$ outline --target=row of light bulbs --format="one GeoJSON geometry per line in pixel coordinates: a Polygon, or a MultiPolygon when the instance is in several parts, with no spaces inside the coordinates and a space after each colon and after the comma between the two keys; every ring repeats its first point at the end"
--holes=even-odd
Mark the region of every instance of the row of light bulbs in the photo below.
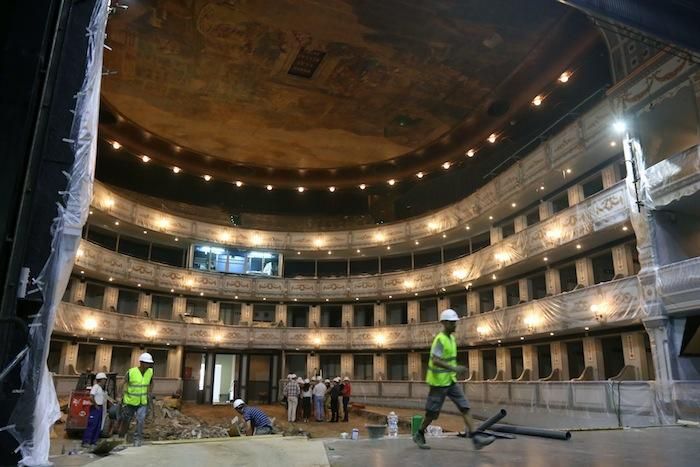
{"type": "MultiPolygon", "coordinates": [[[[573,71],[567,70],[560,75],[557,80],[560,84],[565,84],[570,80],[573,75],[573,71]]],[[[539,94],[532,99],[532,105],[536,107],[540,107],[546,98],[546,94],[539,94]]],[[[490,144],[495,144],[501,135],[496,132],[492,132],[486,140],[490,144]]],[[[471,158],[475,156],[479,148],[470,148],[465,153],[466,157],[471,158]]],[[[440,165],[445,170],[449,170],[454,163],[450,161],[446,161],[440,165]]],[[[111,146],[117,151],[123,147],[118,141],[112,141],[111,146]]],[[[138,157],[145,163],[149,163],[152,159],[146,155],[142,155],[138,157]]],[[[213,178],[210,174],[203,174],[202,177],[205,182],[210,182],[213,178]]],[[[181,168],[174,165],[171,169],[173,173],[178,174],[182,172],[181,168]]],[[[422,179],[428,173],[420,171],[415,174],[418,179],[422,179]]],[[[297,186],[296,191],[300,193],[306,192],[307,188],[303,186],[297,186]]],[[[386,183],[390,186],[396,185],[397,179],[388,179],[386,183]]],[[[369,186],[363,183],[358,185],[359,190],[365,190],[369,186]]],[[[243,184],[242,180],[237,180],[232,183],[241,188],[243,184]]],[[[274,190],[274,185],[268,184],[264,187],[269,191],[274,190]]],[[[329,186],[328,191],[333,193],[338,189],[334,186],[329,186]]]]}

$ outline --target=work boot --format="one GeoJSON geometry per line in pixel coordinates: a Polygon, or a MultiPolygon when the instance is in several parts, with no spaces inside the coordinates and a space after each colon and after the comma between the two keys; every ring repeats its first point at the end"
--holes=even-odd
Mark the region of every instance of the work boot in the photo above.
{"type": "Polygon", "coordinates": [[[430,449],[430,447],[426,443],[424,432],[422,430],[418,430],[413,436],[413,440],[417,445],[420,449],[430,449]]]}
{"type": "Polygon", "coordinates": [[[487,446],[494,442],[495,437],[481,433],[475,433],[471,435],[471,437],[475,450],[479,450],[486,446],[487,446]]]}

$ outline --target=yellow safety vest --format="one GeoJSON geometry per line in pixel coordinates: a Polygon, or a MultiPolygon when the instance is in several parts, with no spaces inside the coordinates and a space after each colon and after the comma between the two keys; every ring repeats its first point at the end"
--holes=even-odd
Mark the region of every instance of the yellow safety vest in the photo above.
{"type": "Polygon", "coordinates": [[[426,376],[426,382],[431,386],[444,387],[449,386],[457,381],[456,372],[442,368],[433,365],[432,359],[433,353],[437,343],[440,342],[443,350],[441,359],[453,365],[456,365],[457,355],[457,347],[455,339],[453,335],[449,336],[440,331],[435,337],[432,344],[429,359],[428,368],[426,376]]]}
{"type": "Polygon", "coordinates": [[[148,390],[153,374],[153,368],[148,368],[143,375],[138,367],[132,367],[127,373],[127,388],[123,396],[123,403],[131,406],[148,405],[148,390]]]}

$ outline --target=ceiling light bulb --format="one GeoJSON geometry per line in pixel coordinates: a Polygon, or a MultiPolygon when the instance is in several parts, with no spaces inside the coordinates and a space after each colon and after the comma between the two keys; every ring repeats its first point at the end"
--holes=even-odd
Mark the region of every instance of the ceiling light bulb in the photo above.
{"type": "Polygon", "coordinates": [[[572,169],[568,168],[567,167],[566,172],[567,174],[571,174],[572,173],[572,169]]]}
{"type": "Polygon", "coordinates": [[[178,242],[179,240],[178,236],[177,238],[176,236],[174,239],[175,242],[178,242]]]}
{"type": "Polygon", "coordinates": [[[303,193],[305,190],[305,188],[301,186],[297,188],[297,190],[299,193],[303,193]]]}
{"type": "Polygon", "coordinates": [[[493,216],[491,215],[487,218],[489,218],[489,220],[493,220],[493,216]]]}
{"type": "Polygon", "coordinates": [[[548,261],[548,257],[544,257],[543,259],[546,263],[548,261]]]}
{"type": "Polygon", "coordinates": [[[203,177],[204,180],[208,182],[209,181],[212,179],[211,175],[205,174],[203,177]]]}
{"type": "Polygon", "coordinates": [[[329,255],[333,254],[331,253],[333,252],[329,250],[327,253],[329,255]]]}
{"type": "Polygon", "coordinates": [[[622,120],[616,120],[613,124],[613,130],[617,133],[621,133],[625,132],[627,128],[626,123],[622,120]]]}
{"type": "Polygon", "coordinates": [[[147,230],[143,230],[143,233],[146,234],[148,233],[147,230]]]}
{"type": "Polygon", "coordinates": [[[628,227],[627,226],[623,226],[622,230],[625,231],[629,230],[628,229],[628,227]]]}
{"type": "Polygon", "coordinates": [[[492,279],[495,280],[496,280],[497,276],[494,274],[492,274],[492,279]]]}
{"type": "Polygon", "coordinates": [[[540,190],[544,190],[545,188],[544,184],[543,186],[542,184],[540,187],[540,190]]]}
{"type": "Polygon", "coordinates": [[[470,149],[466,152],[466,156],[470,158],[474,156],[475,155],[475,151],[474,149],[470,149]]]}
{"type": "Polygon", "coordinates": [[[512,204],[511,202],[511,207],[515,208],[517,205],[514,201],[512,204]]]}
{"type": "Polygon", "coordinates": [[[444,232],[442,235],[442,238],[447,238],[447,236],[444,232]]]}
{"type": "Polygon", "coordinates": [[[466,230],[470,230],[470,226],[468,224],[466,227],[466,230]]]}
{"type": "Polygon", "coordinates": [[[424,175],[424,173],[423,172],[419,172],[416,174],[417,178],[422,179],[424,175]]]}
{"type": "Polygon", "coordinates": [[[272,185],[267,185],[266,188],[269,192],[270,191],[273,189],[272,185]]]}
{"type": "Polygon", "coordinates": [[[120,222],[119,224],[119,221],[115,221],[114,224],[115,226],[119,226],[120,222]]]}
{"type": "Polygon", "coordinates": [[[559,82],[563,83],[567,83],[569,80],[572,74],[570,71],[566,71],[562,73],[558,79],[559,82]]]}
{"type": "Polygon", "coordinates": [[[237,187],[241,187],[243,184],[243,182],[239,180],[235,182],[235,184],[237,187]]]}
{"type": "Polygon", "coordinates": [[[360,184],[359,187],[361,190],[365,190],[366,188],[366,184],[360,184]]]}
{"type": "Polygon", "coordinates": [[[495,143],[497,139],[497,135],[494,133],[492,133],[487,139],[488,142],[493,144],[494,143],[495,143]]]}
{"type": "Polygon", "coordinates": [[[297,255],[301,255],[301,251],[297,251],[297,253],[296,251],[297,255]]]}
{"type": "Polygon", "coordinates": [[[149,156],[145,155],[144,154],[141,158],[144,163],[148,163],[151,159],[149,156]]]}
{"type": "Polygon", "coordinates": [[[611,147],[616,147],[617,144],[616,141],[611,141],[610,144],[611,147]]]}
{"type": "Polygon", "coordinates": [[[541,105],[543,100],[543,96],[539,95],[538,95],[533,99],[532,104],[535,106],[539,106],[541,105]]]}
{"type": "Polygon", "coordinates": [[[391,186],[395,185],[396,182],[395,179],[390,179],[389,181],[388,179],[388,184],[391,186]]]}
{"type": "Polygon", "coordinates": [[[391,246],[387,246],[387,250],[391,250],[391,246]]]}
{"type": "Polygon", "coordinates": [[[335,192],[336,188],[333,186],[331,186],[328,188],[331,193],[335,192]]]}
{"type": "Polygon", "coordinates": [[[362,250],[358,249],[357,248],[356,253],[360,253],[361,251],[362,250]]]}
{"type": "Polygon", "coordinates": [[[415,245],[419,245],[420,243],[417,239],[415,242],[415,245]]]}
{"type": "Polygon", "coordinates": [[[172,169],[173,173],[177,174],[181,172],[181,169],[179,167],[175,166],[172,169]]]}
{"type": "Polygon", "coordinates": [[[442,163],[442,168],[446,170],[450,168],[451,164],[449,161],[442,163]]]}
{"type": "Polygon", "coordinates": [[[113,149],[117,150],[121,149],[122,145],[118,142],[117,141],[113,141],[112,144],[113,149]]]}
{"type": "Polygon", "coordinates": [[[577,244],[576,247],[576,249],[581,249],[582,248],[580,244],[577,244]]]}

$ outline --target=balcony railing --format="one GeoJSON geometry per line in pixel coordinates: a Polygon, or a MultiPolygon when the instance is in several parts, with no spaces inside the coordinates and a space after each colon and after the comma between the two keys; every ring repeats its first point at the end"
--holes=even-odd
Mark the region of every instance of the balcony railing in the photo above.
{"type": "Polygon", "coordinates": [[[347,278],[301,279],[265,278],[196,271],[152,263],[123,255],[83,241],[74,268],[112,278],[118,283],[141,283],[144,288],[183,291],[221,297],[255,299],[262,298],[280,300],[295,298],[302,300],[346,300],[354,297],[372,299],[395,295],[437,291],[444,287],[462,285],[486,275],[495,273],[526,259],[628,221],[629,211],[625,185],[621,182],[556,215],[473,254],[444,264],[405,272],[347,278]]]}
{"type": "MultiPolygon", "coordinates": [[[[441,325],[436,322],[388,326],[335,328],[304,328],[237,326],[214,324],[195,324],[178,321],[150,319],[89,308],[64,302],[60,306],[55,325],[55,332],[72,336],[147,344],[151,343],[174,345],[207,346],[235,349],[371,350],[376,351],[395,349],[427,349],[441,325]]],[[[630,277],[530,302],[464,318],[456,330],[456,337],[460,345],[475,345],[503,340],[547,336],[552,332],[578,332],[588,328],[637,323],[643,316],[637,277],[630,277]]]]}
{"type": "Polygon", "coordinates": [[[648,203],[649,207],[661,208],[685,196],[691,195],[700,191],[700,146],[696,145],[686,150],[656,164],[646,169],[645,173],[648,185],[650,199],[648,203]]]}

